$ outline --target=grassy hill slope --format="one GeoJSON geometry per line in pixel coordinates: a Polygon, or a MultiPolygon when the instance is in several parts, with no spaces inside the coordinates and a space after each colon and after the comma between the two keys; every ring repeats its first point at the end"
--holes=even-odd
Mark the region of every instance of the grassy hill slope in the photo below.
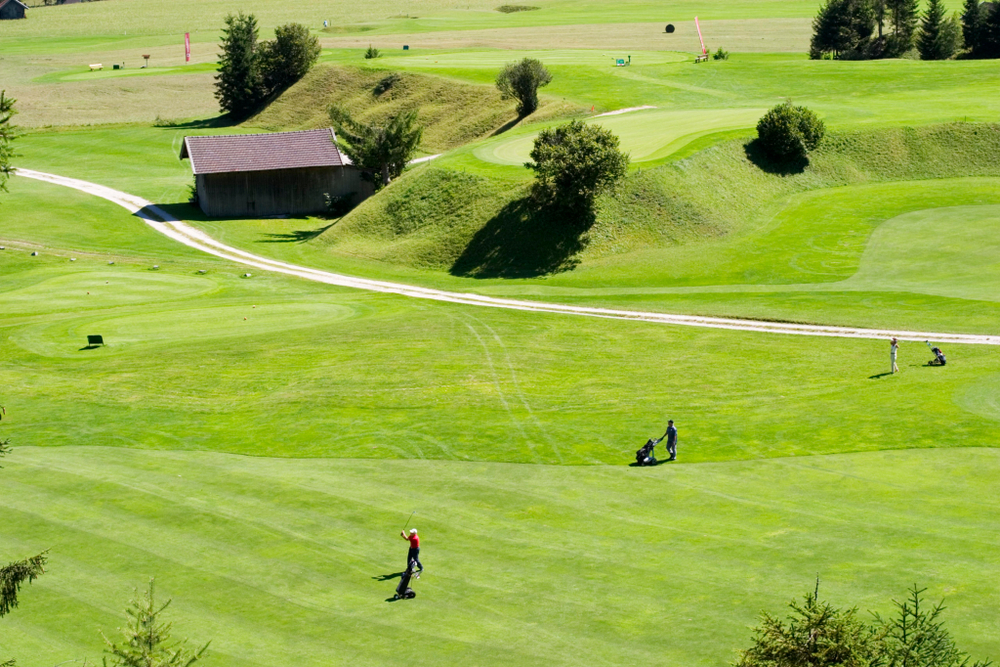
{"type": "MultiPolygon", "coordinates": [[[[734,235],[754,229],[775,215],[777,206],[796,193],[857,184],[970,176],[1000,176],[1000,125],[952,124],[932,127],[876,129],[831,134],[802,171],[780,174],[762,162],[745,140],[735,140],[709,149],[683,161],[655,169],[633,172],[616,194],[600,198],[595,225],[578,241],[561,237],[559,221],[536,219],[525,202],[529,180],[504,180],[432,165],[413,170],[311,242],[329,251],[394,263],[480,277],[526,277],[631,252],[670,247],[700,239],[734,235]],[[576,243],[577,254],[566,245],[576,243]]],[[[826,279],[830,280],[846,277],[848,273],[826,279]]]]}
{"type": "MultiPolygon", "coordinates": [[[[494,86],[465,83],[436,76],[321,64],[246,124],[271,131],[310,129],[329,126],[328,107],[332,104],[343,106],[357,119],[382,119],[406,109],[419,108],[424,131],[421,148],[430,153],[441,152],[490,135],[505,125],[513,125],[517,119],[514,102],[502,100],[494,86]]],[[[548,99],[529,120],[534,121],[572,110],[573,105],[548,99]]]]}

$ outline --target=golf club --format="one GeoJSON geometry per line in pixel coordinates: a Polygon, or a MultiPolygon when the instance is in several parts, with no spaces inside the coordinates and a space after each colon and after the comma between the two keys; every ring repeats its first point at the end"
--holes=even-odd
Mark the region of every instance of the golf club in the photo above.
{"type": "Polygon", "coordinates": [[[405,530],[413,516],[414,514],[415,516],[415,511],[413,511],[407,520],[402,530],[405,532],[405,530]]]}

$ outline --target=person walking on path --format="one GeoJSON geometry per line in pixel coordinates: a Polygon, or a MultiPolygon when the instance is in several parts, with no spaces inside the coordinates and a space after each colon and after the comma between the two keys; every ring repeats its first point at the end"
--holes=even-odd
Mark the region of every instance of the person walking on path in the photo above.
{"type": "Polygon", "coordinates": [[[667,440],[667,445],[666,443],[667,450],[670,456],[668,461],[672,461],[676,460],[677,431],[673,420],[668,420],[668,426],[666,434],[667,440]]]}
{"type": "Polygon", "coordinates": [[[419,559],[420,549],[420,543],[417,528],[410,529],[408,536],[404,531],[401,531],[401,537],[409,542],[409,546],[407,558],[407,568],[411,568],[411,564],[415,564],[418,569],[415,576],[418,580],[423,569],[422,565],[419,559]]]}
{"type": "Polygon", "coordinates": [[[899,371],[897,363],[897,355],[899,346],[897,340],[894,336],[891,340],[890,354],[891,366],[891,373],[893,374],[899,371]]]}

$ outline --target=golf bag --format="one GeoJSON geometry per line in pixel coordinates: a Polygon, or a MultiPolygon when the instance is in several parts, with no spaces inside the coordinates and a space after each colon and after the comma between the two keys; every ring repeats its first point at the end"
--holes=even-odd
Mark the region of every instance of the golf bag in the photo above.
{"type": "Polygon", "coordinates": [[[933,347],[932,350],[935,356],[935,359],[931,361],[931,365],[938,365],[942,366],[946,365],[946,358],[944,354],[939,347],[933,347]]]}
{"type": "Polygon", "coordinates": [[[406,570],[402,573],[400,581],[396,589],[394,599],[401,599],[399,598],[411,599],[415,597],[416,593],[409,586],[412,576],[415,563],[410,561],[406,570]]]}
{"type": "Polygon", "coordinates": [[[653,452],[655,444],[651,439],[641,448],[636,453],[636,463],[640,466],[652,465],[656,463],[656,460],[653,456],[653,452]]]}

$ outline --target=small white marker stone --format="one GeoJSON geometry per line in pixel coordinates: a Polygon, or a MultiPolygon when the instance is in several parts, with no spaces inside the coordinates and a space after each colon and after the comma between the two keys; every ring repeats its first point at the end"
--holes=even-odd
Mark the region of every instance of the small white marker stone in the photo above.
{"type": "Polygon", "coordinates": [[[31,256],[38,256],[39,253],[37,251],[33,251],[31,254],[31,256]]]}
{"type": "Polygon", "coordinates": [[[243,277],[246,278],[250,278],[251,276],[251,274],[249,273],[245,273],[243,277]]]}
{"type": "Polygon", "coordinates": [[[115,262],[113,261],[109,261],[108,264],[110,265],[114,265],[115,262]]]}
{"type": "Polygon", "coordinates": [[[76,258],[70,258],[71,263],[76,261],[76,258]]]}

